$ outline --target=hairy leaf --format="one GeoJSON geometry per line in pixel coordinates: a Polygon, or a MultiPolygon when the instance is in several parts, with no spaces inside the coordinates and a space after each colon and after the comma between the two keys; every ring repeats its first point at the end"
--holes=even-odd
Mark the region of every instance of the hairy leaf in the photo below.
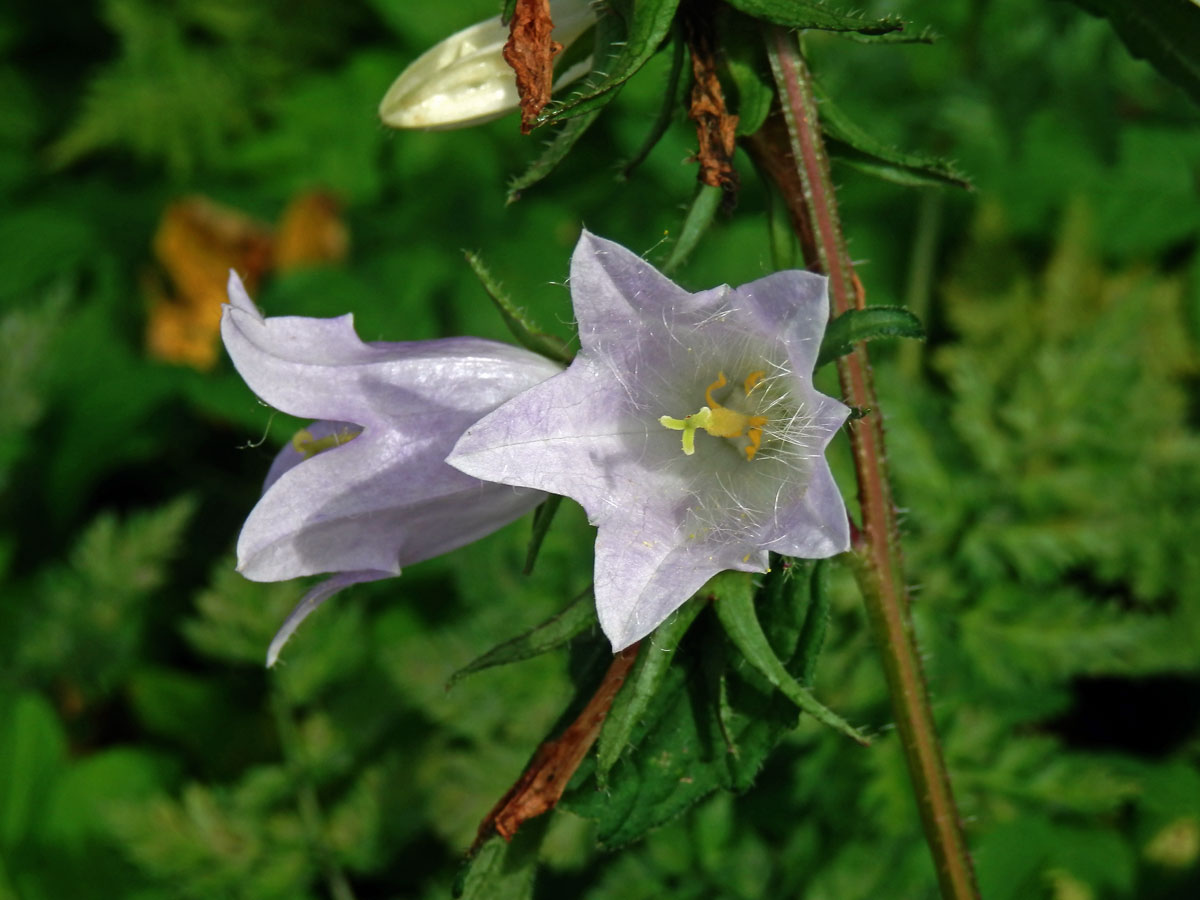
{"type": "Polygon", "coordinates": [[[510,331],[521,345],[548,358],[567,364],[573,359],[573,354],[561,339],[543,332],[505,293],[486,267],[477,253],[464,251],[465,258],[483,287],[497,308],[510,331]]]}
{"type": "Polygon", "coordinates": [[[827,30],[871,34],[881,34],[903,30],[904,22],[896,16],[889,16],[879,19],[868,18],[859,13],[838,11],[817,0],[728,0],[731,6],[755,18],[790,28],[827,30]]]}
{"type": "Polygon", "coordinates": [[[817,94],[820,105],[821,128],[827,137],[830,153],[835,157],[868,173],[884,179],[909,186],[941,186],[950,185],[967,189],[972,187],[970,180],[957,169],[953,163],[926,155],[902,151],[879,140],[854,122],[818,87],[817,94]]]}
{"type": "Polygon", "coordinates": [[[556,649],[596,625],[597,621],[591,587],[577,597],[563,610],[529,631],[498,645],[469,664],[453,673],[447,684],[448,688],[467,675],[489,668],[525,660],[556,649]]]}
{"type": "Polygon", "coordinates": [[[569,99],[548,105],[536,124],[544,125],[581,115],[588,111],[600,108],[612,99],[611,95],[632,76],[656,53],[671,27],[679,0],[641,0],[632,7],[624,40],[611,33],[613,14],[602,16],[597,26],[597,47],[594,57],[598,68],[569,99]]]}
{"type": "Polygon", "coordinates": [[[831,320],[826,330],[816,365],[818,368],[850,352],[856,342],[885,338],[904,337],[924,340],[925,335],[924,328],[916,317],[904,307],[871,306],[860,310],[850,310],[831,320]]]}

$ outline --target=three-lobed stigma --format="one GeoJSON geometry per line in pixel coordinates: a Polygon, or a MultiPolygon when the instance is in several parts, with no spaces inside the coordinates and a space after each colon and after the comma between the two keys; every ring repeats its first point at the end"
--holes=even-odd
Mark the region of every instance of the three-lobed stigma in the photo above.
{"type": "MultiPolygon", "coordinates": [[[[682,431],[682,448],[685,455],[692,456],[695,451],[695,432],[702,429],[712,436],[730,439],[745,438],[747,444],[742,448],[748,461],[753,460],[761,445],[763,428],[768,422],[767,416],[751,415],[724,406],[713,398],[713,392],[725,387],[729,381],[722,370],[715,381],[705,389],[705,404],[695,413],[680,419],[668,416],[660,416],[659,423],[668,429],[682,431]]],[[[765,376],[765,371],[755,371],[746,377],[743,383],[743,393],[747,398],[765,376]]]]}

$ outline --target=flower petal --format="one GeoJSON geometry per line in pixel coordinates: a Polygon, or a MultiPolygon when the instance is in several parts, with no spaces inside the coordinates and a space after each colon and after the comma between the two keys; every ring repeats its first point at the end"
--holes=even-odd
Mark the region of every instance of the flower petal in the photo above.
{"type": "Polygon", "coordinates": [[[488,534],[535,507],[544,498],[541,493],[495,484],[486,484],[446,465],[442,458],[462,427],[461,423],[449,433],[412,440],[396,433],[368,431],[347,443],[324,452],[285,472],[269,489],[249,515],[238,541],[238,568],[245,577],[259,581],[271,581],[330,571],[373,570],[398,575],[401,567],[448,552],[488,534]]]}
{"type": "Polygon", "coordinates": [[[778,531],[774,537],[768,536],[767,540],[772,549],[783,555],[809,559],[825,558],[850,550],[849,521],[843,500],[827,463],[821,459],[812,472],[808,488],[801,502],[780,511],[777,517],[778,531]]]}
{"type": "Polygon", "coordinates": [[[801,269],[775,273],[735,289],[730,304],[746,309],[756,317],[765,332],[777,334],[787,347],[793,372],[812,373],[829,316],[827,278],[801,269]]]}
{"type": "Polygon", "coordinates": [[[365,426],[431,416],[431,405],[477,417],[525,388],[559,371],[554,363],[528,351],[496,342],[467,337],[415,342],[366,344],[356,336],[351,314],[331,319],[300,317],[263,317],[249,299],[236,275],[231,273],[229,285],[230,302],[222,319],[222,337],[236,368],[253,391],[270,406],[304,418],[351,422],[365,426]]]}
{"type": "Polygon", "coordinates": [[[304,620],[327,600],[348,586],[389,577],[394,573],[370,571],[354,571],[340,573],[325,580],[308,591],[294,608],[269,644],[266,662],[268,669],[275,665],[284,646],[297,630],[304,620]]]}

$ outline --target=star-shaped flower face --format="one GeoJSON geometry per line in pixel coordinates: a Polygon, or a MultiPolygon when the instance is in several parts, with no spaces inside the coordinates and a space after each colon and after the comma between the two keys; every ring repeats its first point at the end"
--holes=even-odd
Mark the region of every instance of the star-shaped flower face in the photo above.
{"type": "Polygon", "coordinates": [[[250,580],[273,581],[329,571],[337,574],[304,598],[271,648],[271,659],[302,619],[323,600],[346,585],[399,574],[401,566],[436,556],[482,537],[527,512],[545,498],[540,492],[480,481],[447,465],[444,459],[468,425],[522,391],[561,371],[561,367],[529,351],[487,340],[460,338],[403,343],[364,343],[356,336],[351,315],[330,319],[294,317],[263,318],[235,275],[231,275],[221,331],[227,350],[248,386],[269,405],[291,414],[317,420],[279,454],[268,476],[265,492],[245,523],[237,546],[238,568],[250,580]]]}
{"type": "Polygon", "coordinates": [[[824,448],[850,412],[843,404],[814,390],[810,379],[829,312],[825,278],[803,271],[780,272],[743,286],[688,293],[625,248],[583,232],[571,263],[571,289],[582,349],[568,370],[517,396],[467,430],[449,458],[450,464],[479,478],[564,494],[580,502],[599,529],[596,543],[595,588],[600,623],[617,650],[648,634],[718,571],[766,571],[769,551],[805,558],[826,557],[849,549],[847,513],[824,456],[824,448]]]}

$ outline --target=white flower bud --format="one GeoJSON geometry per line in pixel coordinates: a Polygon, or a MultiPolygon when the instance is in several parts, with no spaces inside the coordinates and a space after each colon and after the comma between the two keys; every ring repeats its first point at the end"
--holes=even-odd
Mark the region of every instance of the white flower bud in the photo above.
{"type": "MultiPolygon", "coordinates": [[[[503,58],[503,48],[509,37],[509,29],[497,17],[476,24],[454,34],[424,53],[406,68],[390,87],[380,105],[379,112],[382,121],[391,127],[434,130],[464,127],[489,121],[517,109],[519,104],[515,74],[503,58]]],[[[567,48],[596,23],[597,16],[589,0],[551,0],[551,13],[554,23],[552,37],[567,48]]],[[[561,72],[555,80],[556,89],[580,77],[590,70],[592,62],[590,57],[561,72]]]]}

